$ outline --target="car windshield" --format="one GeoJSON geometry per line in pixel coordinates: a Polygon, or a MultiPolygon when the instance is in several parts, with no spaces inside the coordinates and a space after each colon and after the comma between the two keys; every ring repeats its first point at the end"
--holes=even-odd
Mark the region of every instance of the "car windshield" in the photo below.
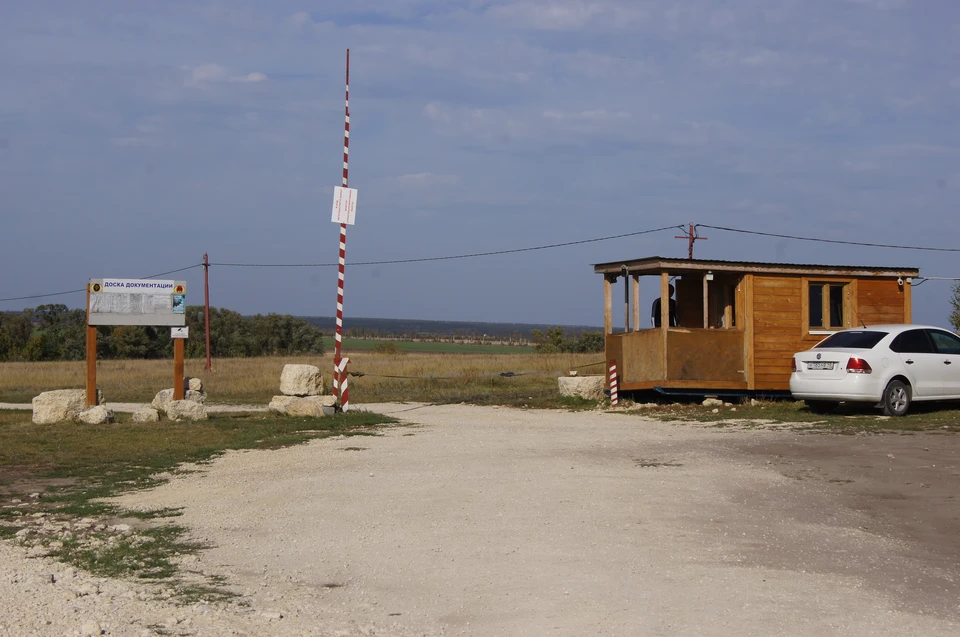
{"type": "Polygon", "coordinates": [[[817,349],[828,348],[852,348],[871,349],[888,333],[879,331],[858,331],[845,331],[836,333],[827,338],[814,347],[817,349]]]}

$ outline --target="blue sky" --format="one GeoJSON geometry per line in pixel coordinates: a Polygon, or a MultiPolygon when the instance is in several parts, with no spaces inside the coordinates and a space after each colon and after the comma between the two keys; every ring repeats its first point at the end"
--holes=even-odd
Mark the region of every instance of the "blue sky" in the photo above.
{"type": "MultiPolygon", "coordinates": [[[[0,24],[0,270],[0,298],[76,289],[91,277],[138,277],[199,263],[206,251],[214,263],[334,263],[339,229],[329,220],[333,186],[340,184],[344,50],[351,48],[351,186],[359,189],[357,223],[348,230],[345,325],[351,316],[602,325],[602,283],[591,264],[653,255],[683,257],[687,246],[674,231],[494,257],[379,266],[348,264],[507,250],[617,235],[688,222],[866,242],[956,247],[960,199],[960,4],[945,0],[681,0],[420,0],[153,2],[94,0],[87,2],[3,2],[0,24]]],[[[336,304],[336,269],[211,268],[211,304],[240,311],[333,316],[336,304]]],[[[706,230],[695,256],[718,259],[920,267],[925,276],[960,277],[958,254],[825,245],[706,230]]],[[[914,320],[946,325],[950,284],[931,280],[915,289],[914,320]]],[[[84,303],[76,295],[0,303],[1,310],[48,302],[84,303]]],[[[202,270],[187,270],[190,303],[202,303],[202,270]]]]}

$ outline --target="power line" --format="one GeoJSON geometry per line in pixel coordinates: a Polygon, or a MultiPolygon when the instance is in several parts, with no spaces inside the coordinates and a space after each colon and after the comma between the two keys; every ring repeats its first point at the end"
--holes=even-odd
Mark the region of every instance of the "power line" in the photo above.
{"type": "MultiPolygon", "coordinates": [[[[61,296],[65,295],[85,292],[86,288],[71,290],[61,292],[53,293],[30,295],[16,297],[0,298],[0,302],[4,302],[33,299],[61,296]]],[[[203,264],[197,264],[143,277],[145,279],[150,279],[184,271],[201,266],[203,264]]]]}
{"type": "Polygon", "coordinates": [[[896,249],[926,251],[953,252],[960,252],[960,248],[946,248],[922,246],[915,246],[861,242],[832,239],[781,234],[726,227],[715,226],[706,224],[696,224],[696,227],[700,227],[737,233],[771,237],[805,241],[859,246],[896,249]]]}
{"type": "MultiPolygon", "coordinates": [[[[642,235],[679,228],[683,231],[683,226],[672,225],[659,228],[603,237],[561,243],[515,249],[435,257],[430,257],[379,261],[357,262],[348,264],[353,266],[399,264],[461,259],[509,254],[555,248],[610,240],[642,235]]],[[[233,267],[267,267],[271,268],[294,267],[336,267],[339,263],[293,264],[224,263],[211,263],[210,266],[233,267]]]]}

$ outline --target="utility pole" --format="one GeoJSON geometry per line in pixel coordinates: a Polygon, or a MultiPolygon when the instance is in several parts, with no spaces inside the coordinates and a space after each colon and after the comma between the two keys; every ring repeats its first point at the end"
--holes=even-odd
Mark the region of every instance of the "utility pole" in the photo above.
{"type": "Polygon", "coordinates": [[[676,236],[674,237],[678,239],[688,239],[688,259],[693,259],[694,243],[698,240],[707,240],[707,237],[703,237],[698,235],[695,230],[695,225],[691,222],[689,226],[688,234],[676,236]]]}
{"type": "Polygon", "coordinates": [[[209,291],[209,282],[208,278],[209,264],[208,255],[206,252],[203,256],[204,280],[205,316],[205,334],[206,356],[205,371],[211,371],[212,367],[211,358],[210,335],[210,314],[209,291]]]}

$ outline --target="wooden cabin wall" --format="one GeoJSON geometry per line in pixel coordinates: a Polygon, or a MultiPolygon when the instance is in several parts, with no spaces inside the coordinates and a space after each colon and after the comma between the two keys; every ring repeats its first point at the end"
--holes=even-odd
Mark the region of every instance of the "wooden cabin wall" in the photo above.
{"type": "Polygon", "coordinates": [[[803,322],[801,303],[802,281],[801,277],[787,277],[763,275],[754,275],[753,290],[754,360],[754,389],[759,390],[788,390],[792,355],[804,348],[802,336],[803,322]]]}
{"type": "Polygon", "coordinates": [[[858,315],[853,317],[854,325],[900,324],[907,321],[905,310],[906,306],[904,289],[898,285],[896,279],[860,279],[858,283],[856,311],[858,315]]]}

